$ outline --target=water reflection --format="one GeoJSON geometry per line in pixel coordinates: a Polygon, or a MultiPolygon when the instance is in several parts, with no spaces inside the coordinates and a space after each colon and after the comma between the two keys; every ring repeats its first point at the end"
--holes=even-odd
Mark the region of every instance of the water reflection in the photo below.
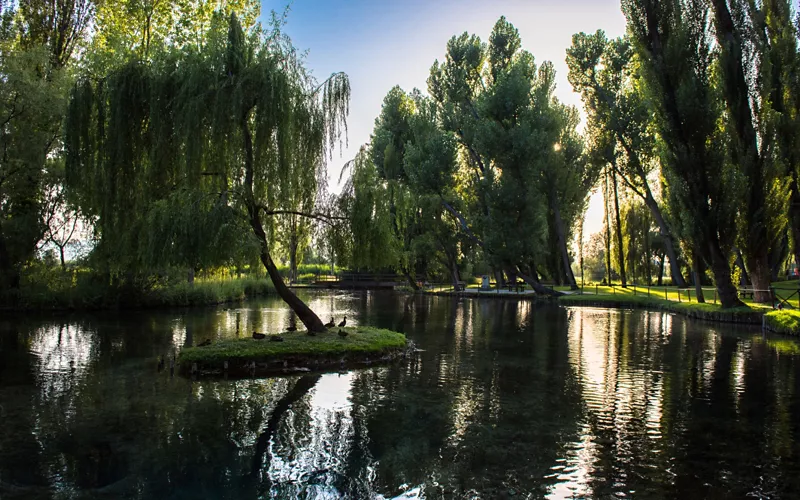
{"type": "Polygon", "coordinates": [[[520,495],[534,497],[790,497],[800,484],[798,378],[800,347],[793,339],[762,336],[753,330],[697,323],[665,313],[544,306],[495,300],[464,300],[379,293],[335,293],[310,294],[306,297],[322,317],[402,330],[423,349],[415,357],[391,366],[342,373],[256,380],[189,380],[156,370],[157,358],[209,339],[247,336],[251,330],[279,332],[293,322],[290,312],[274,299],[204,310],[90,315],[39,320],[20,318],[0,320],[0,498],[500,498],[520,495]]]}

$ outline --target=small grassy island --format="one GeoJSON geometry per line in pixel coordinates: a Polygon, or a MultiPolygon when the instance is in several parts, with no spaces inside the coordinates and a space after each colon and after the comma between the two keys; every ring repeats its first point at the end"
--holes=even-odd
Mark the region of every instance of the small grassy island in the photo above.
{"type": "Polygon", "coordinates": [[[387,330],[363,326],[331,329],[327,332],[311,336],[303,332],[288,332],[261,339],[246,338],[220,341],[206,346],[186,348],[180,354],[178,360],[182,372],[186,373],[244,375],[266,375],[338,369],[343,367],[366,366],[379,362],[387,362],[404,355],[410,347],[404,334],[387,330]],[[282,341],[272,341],[269,337],[278,337],[282,341]],[[339,335],[340,330],[348,334],[344,337],[339,335]]]}

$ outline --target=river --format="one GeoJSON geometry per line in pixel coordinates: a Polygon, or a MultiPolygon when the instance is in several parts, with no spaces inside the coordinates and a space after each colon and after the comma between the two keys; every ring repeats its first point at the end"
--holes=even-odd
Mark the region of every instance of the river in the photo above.
{"type": "Polygon", "coordinates": [[[758,329],[693,321],[670,313],[569,307],[502,300],[415,296],[383,292],[318,292],[303,295],[324,320],[347,316],[349,325],[365,324],[404,332],[421,349],[415,356],[388,366],[339,373],[260,379],[192,379],[157,369],[157,359],[204,340],[248,335],[253,330],[279,332],[290,323],[290,311],[275,297],[226,306],[181,310],[88,313],[32,317],[5,315],[0,322],[0,498],[254,499],[259,498],[676,498],[793,497],[800,488],[800,343],[790,338],[762,335],[758,329]]]}

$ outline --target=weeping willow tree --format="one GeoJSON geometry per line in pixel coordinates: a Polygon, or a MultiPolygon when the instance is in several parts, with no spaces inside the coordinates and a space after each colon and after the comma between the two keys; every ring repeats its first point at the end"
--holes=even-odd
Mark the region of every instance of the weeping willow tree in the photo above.
{"type": "Polygon", "coordinates": [[[254,28],[244,30],[235,14],[226,19],[220,13],[214,17],[205,45],[166,53],[146,65],[134,60],[97,81],[81,80],[72,93],[66,128],[68,181],[86,211],[94,217],[102,251],[119,270],[142,264],[148,255],[168,256],[184,235],[200,246],[219,242],[219,231],[231,228],[228,211],[245,224],[256,242],[260,259],[279,293],[310,331],[324,331],[322,321],[284,283],[271,256],[276,216],[294,215],[326,221],[326,215],[310,211],[314,206],[299,201],[313,199],[323,177],[328,153],[344,139],[350,94],[349,79],[340,72],[320,84],[310,75],[288,39],[276,27],[269,34],[254,28]],[[204,208],[196,210],[195,217],[213,219],[207,224],[195,224],[209,233],[198,239],[191,231],[173,232],[173,240],[144,237],[154,230],[152,210],[163,210],[163,204],[178,194],[204,208]],[[157,251],[142,248],[142,243],[170,245],[157,251]]]}

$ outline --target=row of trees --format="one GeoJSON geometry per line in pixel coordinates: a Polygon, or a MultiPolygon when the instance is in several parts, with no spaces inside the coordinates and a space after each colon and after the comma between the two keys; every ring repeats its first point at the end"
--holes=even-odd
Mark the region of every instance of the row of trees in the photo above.
{"type": "Polygon", "coordinates": [[[378,213],[377,225],[352,224],[357,241],[369,241],[353,254],[353,260],[368,265],[395,265],[410,276],[425,272],[438,261],[458,282],[458,258],[483,259],[493,270],[524,279],[542,293],[539,276],[575,286],[569,242],[581,228],[589,190],[602,188],[605,200],[604,256],[607,277],[614,271],[624,285],[631,271],[651,281],[655,260],[660,281],[666,261],[674,284],[685,287],[689,274],[698,288],[709,269],[724,308],[741,305],[733,278],[733,262],[754,285],[756,301],[770,301],[770,282],[792,247],[795,260],[800,250],[800,195],[798,191],[800,86],[797,27],[790,1],[698,0],[624,0],[622,4],[629,34],[610,41],[603,32],[576,34],[567,53],[570,83],[583,99],[587,118],[585,129],[579,134],[577,110],[561,105],[553,95],[553,69],[548,62],[536,67],[532,55],[522,49],[518,31],[501,17],[486,44],[467,32],[448,41],[446,61],[434,63],[428,83],[429,97],[395,88],[387,95],[371,141],[355,163],[352,187],[353,213],[378,213]],[[381,251],[386,245],[399,249],[396,253],[381,251]]]}
{"type": "Polygon", "coordinates": [[[448,41],[446,61],[433,64],[428,81],[429,97],[416,90],[408,93],[397,87],[386,96],[369,145],[363,148],[353,165],[353,174],[347,190],[353,240],[361,243],[350,252],[355,265],[399,267],[415,287],[415,277],[444,269],[457,285],[461,259],[482,260],[502,279],[503,273],[511,279],[522,278],[540,293],[555,293],[540,284],[540,276],[576,287],[569,249],[578,219],[582,218],[588,194],[599,176],[597,164],[589,160],[579,128],[578,110],[560,103],[554,95],[554,69],[548,61],[537,66],[532,55],[521,48],[519,32],[502,17],[495,25],[488,43],[467,32],[448,41]]]}
{"type": "Polygon", "coordinates": [[[464,269],[492,270],[499,278],[522,279],[540,293],[556,293],[541,284],[542,278],[576,287],[572,241],[584,242],[582,224],[590,191],[602,188],[606,202],[605,267],[610,278],[613,265],[624,284],[631,273],[651,279],[654,253],[677,285],[686,286],[689,268],[696,284],[709,268],[724,306],[740,306],[730,268],[737,255],[765,302],[772,272],[800,237],[800,194],[798,190],[798,32],[789,1],[701,0],[624,0],[630,34],[610,41],[602,32],[575,35],[567,54],[570,82],[583,98],[587,120],[582,130],[578,111],[555,98],[552,64],[536,63],[513,26],[501,17],[486,42],[468,32],[450,39],[444,61],[432,64],[426,94],[394,88],[388,93],[370,141],[350,164],[349,178],[340,197],[326,193],[326,163],[345,135],[350,89],[346,74],[316,81],[282,30],[284,18],[274,14],[267,30],[258,23],[259,3],[254,0],[125,0],[0,1],[0,34],[0,279],[4,288],[18,288],[23,270],[44,243],[63,249],[78,226],[94,235],[90,264],[110,282],[126,283],[166,265],[195,270],[245,261],[259,261],[308,329],[322,329],[321,321],[284,285],[274,260],[276,251],[284,251],[295,269],[298,255],[315,233],[343,264],[361,268],[401,270],[415,287],[419,276],[446,275],[457,284],[464,269]]]}

